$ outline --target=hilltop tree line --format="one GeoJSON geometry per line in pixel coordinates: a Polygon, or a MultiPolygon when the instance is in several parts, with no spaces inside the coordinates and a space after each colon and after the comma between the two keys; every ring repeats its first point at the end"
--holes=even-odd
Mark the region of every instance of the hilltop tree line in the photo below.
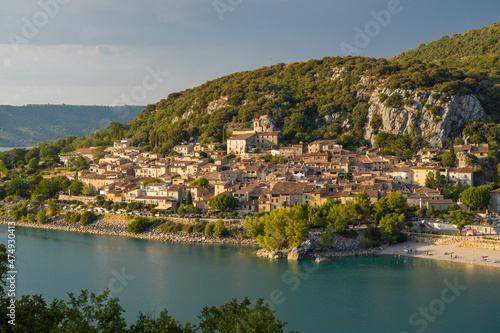
{"type": "Polygon", "coordinates": [[[496,23],[486,27],[476,30],[472,30],[462,35],[456,34],[451,37],[447,36],[426,45],[422,44],[416,49],[407,51],[396,57],[396,59],[417,59],[430,62],[437,62],[447,66],[457,68],[464,67],[479,70],[491,71],[497,74],[500,69],[498,58],[500,55],[500,24],[496,23]]]}

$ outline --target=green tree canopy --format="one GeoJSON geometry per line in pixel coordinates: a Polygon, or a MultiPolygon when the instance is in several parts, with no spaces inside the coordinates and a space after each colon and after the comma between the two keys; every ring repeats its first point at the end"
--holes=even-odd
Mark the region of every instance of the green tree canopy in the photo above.
{"type": "Polygon", "coordinates": [[[457,226],[457,230],[458,229],[460,233],[464,229],[467,224],[471,224],[475,214],[470,212],[467,212],[463,210],[458,209],[450,212],[448,216],[449,220],[449,222],[457,226]]]}
{"type": "Polygon", "coordinates": [[[206,178],[202,177],[199,178],[189,183],[189,186],[196,186],[201,187],[210,188],[210,186],[209,182],[206,178]]]}
{"type": "Polygon", "coordinates": [[[232,210],[238,207],[238,202],[236,198],[232,195],[228,193],[222,193],[218,195],[209,200],[209,207],[214,210],[225,212],[232,210]]]}
{"type": "Polygon", "coordinates": [[[445,188],[448,182],[446,176],[442,174],[441,174],[439,170],[435,170],[435,172],[429,172],[426,179],[425,180],[425,186],[432,189],[437,189],[441,190],[445,188]]]}
{"type": "Polygon", "coordinates": [[[451,152],[446,152],[448,153],[443,154],[441,162],[442,165],[446,167],[455,167],[456,165],[456,158],[455,154],[451,152]]]}
{"type": "Polygon", "coordinates": [[[461,198],[463,203],[467,206],[476,210],[484,208],[488,205],[490,198],[490,194],[492,187],[488,185],[486,186],[473,187],[465,190],[461,193],[461,198]]]}
{"type": "Polygon", "coordinates": [[[402,196],[402,191],[397,192],[393,193],[388,197],[384,197],[378,200],[373,206],[374,217],[376,222],[380,221],[383,216],[390,214],[401,214],[405,212],[408,207],[406,198],[402,196]]]}
{"type": "Polygon", "coordinates": [[[380,221],[380,228],[385,239],[392,243],[396,243],[398,241],[402,239],[403,231],[406,226],[406,221],[404,213],[399,215],[394,213],[393,214],[385,215],[380,221]]]}
{"type": "Polygon", "coordinates": [[[37,220],[39,224],[44,224],[47,220],[46,209],[41,209],[37,214],[37,220]]]}

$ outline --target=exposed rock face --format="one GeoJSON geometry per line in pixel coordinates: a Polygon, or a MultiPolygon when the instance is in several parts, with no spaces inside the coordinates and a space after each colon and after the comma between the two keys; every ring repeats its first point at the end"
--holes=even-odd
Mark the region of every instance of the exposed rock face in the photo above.
{"type": "Polygon", "coordinates": [[[189,109],[189,110],[185,112],[182,116],[182,119],[187,119],[195,112],[191,109],[189,109]]]}
{"type": "Polygon", "coordinates": [[[343,67],[335,67],[337,68],[332,68],[333,73],[331,78],[329,78],[333,81],[339,80],[342,81],[344,77],[351,73],[348,71],[343,67]]]}
{"type": "Polygon", "coordinates": [[[335,251],[350,251],[359,250],[360,248],[359,241],[352,239],[347,239],[337,235],[334,235],[334,237],[332,243],[332,250],[335,251]]]}
{"type": "Polygon", "coordinates": [[[336,121],[341,119],[347,117],[347,113],[344,111],[336,113],[335,113],[331,115],[325,115],[324,118],[327,124],[331,124],[333,120],[337,120],[336,121]]]}
{"type": "Polygon", "coordinates": [[[314,246],[311,240],[309,239],[304,242],[303,242],[299,248],[294,248],[288,253],[287,258],[289,260],[302,260],[307,259],[313,250],[314,246]]]}
{"type": "Polygon", "coordinates": [[[254,129],[258,132],[264,132],[279,131],[279,129],[276,125],[276,123],[273,117],[269,115],[264,115],[259,118],[259,125],[255,126],[256,124],[254,123],[254,129]]]}
{"type": "Polygon", "coordinates": [[[228,100],[228,96],[223,96],[217,100],[210,102],[208,106],[207,107],[206,111],[208,114],[212,114],[215,111],[225,107],[229,107],[230,106],[227,102],[228,100]]]}
{"type": "Polygon", "coordinates": [[[380,132],[387,132],[395,134],[406,134],[421,135],[432,144],[439,145],[445,145],[445,140],[449,134],[467,122],[472,121],[487,121],[489,117],[477,98],[472,95],[461,96],[457,95],[453,96],[446,101],[440,101],[440,98],[445,96],[432,91],[409,91],[398,89],[394,91],[386,89],[375,89],[370,98],[370,106],[365,129],[365,139],[369,140],[373,143],[377,133],[370,124],[370,122],[376,114],[382,118],[382,125],[379,129],[380,132]],[[385,102],[379,102],[379,96],[382,92],[388,96],[398,94],[403,101],[406,92],[407,100],[413,100],[413,105],[409,106],[388,107],[385,102]],[[438,115],[433,115],[429,109],[435,106],[441,109],[438,115]],[[434,98],[436,94],[440,97],[434,98]]]}

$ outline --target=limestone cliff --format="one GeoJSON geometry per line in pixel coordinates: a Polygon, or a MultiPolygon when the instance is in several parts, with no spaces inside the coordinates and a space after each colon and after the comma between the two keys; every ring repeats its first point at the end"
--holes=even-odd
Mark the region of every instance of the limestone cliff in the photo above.
{"type": "Polygon", "coordinates": [[[444,145],[446,138],[451,134],[458,134],[461,126],[470,121],[487,121],[489,117],[478,99],[473,95],[447,97],[437,92],[425,90],[403,90],[399,89],[392,91],[386,88],[377,88],[370,94],[370,103],[364,137],[373,143],[377,133],[384,132],[399,134],[421,135],[430,143],[434,145],[444,145]]]}

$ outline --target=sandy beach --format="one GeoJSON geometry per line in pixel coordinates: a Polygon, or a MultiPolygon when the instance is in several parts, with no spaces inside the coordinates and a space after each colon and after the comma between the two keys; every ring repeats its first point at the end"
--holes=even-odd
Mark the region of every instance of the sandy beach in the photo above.
{"type": "Polygon", "coordinates": [[[411,257],[415,257],[427,259],[451,261],[468,264],[480,265],[500,268],[500,263],[495,263],[495,261],[500,261],[500,251],[486,249],[463,247],[459,247],[458,244],[446,245],[436,245],[417,242],[408,242],[404,243],[398,244],[386,248],[381,251],[380,254],[387,255],[401,255],[411,257]],[[404,251],[409,249],[413,250],[413,254],[404,251]]]}

